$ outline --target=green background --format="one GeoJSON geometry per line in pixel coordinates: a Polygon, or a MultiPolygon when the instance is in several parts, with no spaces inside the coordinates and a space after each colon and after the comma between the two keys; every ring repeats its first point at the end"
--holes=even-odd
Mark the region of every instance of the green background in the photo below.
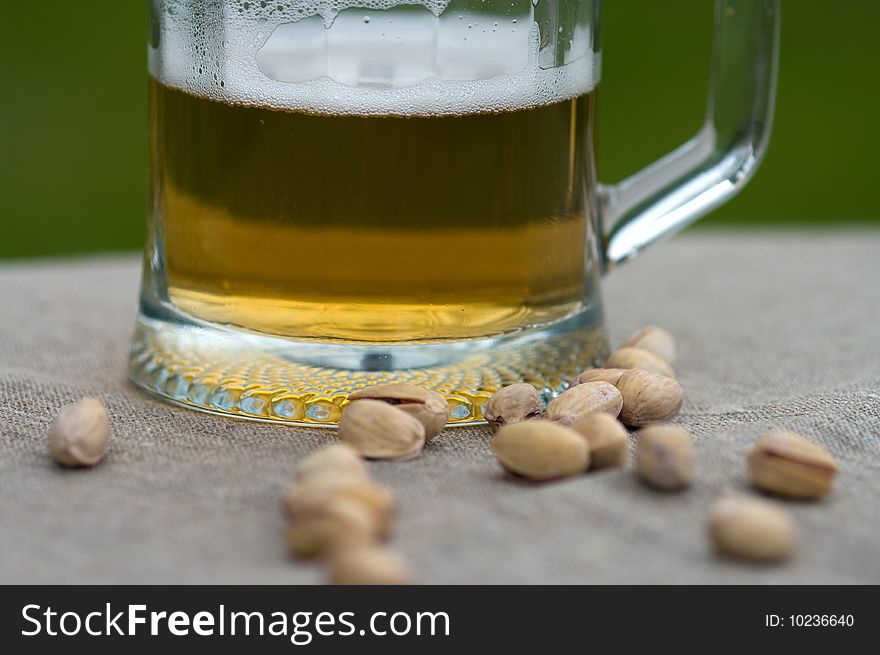
{"type": "MultiPolygon", "coordinates": [[[[48,1],[7,3],[2,10],[0,94],[0,258],[139,248],[143,239],[147,181],[145,48],[147,3],[131,0],[48,1]]],[[[875,44],[880,17],[880,3],[863,0],[789,0],[783,3],[780,75],[774,132],[765,162],[744,193],[700,222],[702,226],[742,223],[766,225],[879,221],[880,215],[874,192],[880,111],[880,72],[875,44]]],[[[713,10],[711,0],[605,0],[599,146],[600,177],[605,181],[616,181],[691,137],[701,122],[707,89],[713,10]]]]}

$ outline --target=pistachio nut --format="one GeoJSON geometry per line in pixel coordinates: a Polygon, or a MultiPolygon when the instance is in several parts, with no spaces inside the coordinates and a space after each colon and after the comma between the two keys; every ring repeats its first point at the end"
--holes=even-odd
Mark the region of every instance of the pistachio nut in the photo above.
{"type": "Polygon", "coordinates": [[[309,477],[330,472],[336,472],[363,479],[367,478],[367,472],[362,459],[354,448],[346,444],[336,443],[317,450],[306,457],[296,466],[296,477],[298,481],[303,480],[309,477]]]}
{"type": "Polygon", "coordinates": [[[748,461],[752,483],[758,488],[771,493],[798,499],[816,499],[831,491],[834,478],[838,470],[833,457],[826,449],[797,434],[783,431],[773,431],[758,440],[748,456],[748,461]]]}
{"type": "Polygon", "coordinates": [[[731,557],[760,561],[775,561],[787,558],[795,547],[795,533],[794,524],[789,513],[765,500],[741,496],[730,496],[718,500],[711,509],[709,520],[709,534],[716,551],[720,554],[731,557]]]}
{"type": "Polygon", "coordinates": [[[587,415],[570,427],[584,437],[589,445],[590,455],[590,470],[624,466],[630,449],[628,432],[620,422],[609,414],[598,412],[587,415]]]}
{"type": "Polygon", "coordinates": [[[382,534],[386,535],[390,533],[394,514],[394,498],[388,489],[367,479],[339,472],[325,472],[296,482],[287,489],[282,501],[282,513],[290,522],[301,522],[313,516],[320,516],[326,507],[335,501],[341,499],[360,505],[369,513],[378,525],[382,534]]]}
{"type": "Polygon", "coordinates": [[[624,343],[623,346],[636,348],[650,352],[658,356],[671,365],[675,363],[676,357],[676,351],[675,340],[673,336],[669,331],[657,326],[648,326],[631,335],[624,343]]]}
{"type": "Polygon", "coordinates": [[[589,464],[590,453],[586,440],[576,432],[551,421],[537,419],[529,421],[502,426],[491,440],[491,448],[502,466],[513,473],[535,480],[545,480],[569,476],[585,471],[589,464]]]}
{"type": "Polygon", "coordinates": [[[640,369],[632,369],[625,372],[616,385],[623,397],[623,404],[620,414],[620,421],[629,427],[640,427],[650,423],[666,421],[678,413],[684,401],[684,393],[677,381],[670,377],[656,374],[640,369]]]}
{"type": "Polygon", "coordinates": [[[623,399],[619,390],[612,384],[601,381],[595,381],[577,385],[568,389],[552,400],[548,405],[544,417],[562,425],[571,425],[588,414],[595,412],[604,412],[616,417],[620,413],[623,403],[623,399]]]}
{"type": "Polygon", "coordinates": [[[319,513],[313,514],[289,524],[287,531],[287,540],[289,551],[297,557],[304,558],[325,556],[338,548],[355,544],[372,542],[382,537],[381,527],[369,510],[359,503],[340,498],[334,500],[323,507],[319,513]]]}
{"type": "Polygon", "coordinates": [[[638,431],[635,453],[636,466],[640,478],[649,485],[662,490],[678,490],[689,486],[693,480],[694,470],[694,453],[691,438],[687,431],[679,426],[667,425],[653,425],[638,431]]]}
{"type": "Polygon", "coordinates": [[[448,404],[444,396],[438,392],[410,384],[400,383],[388,383],[367,387],[354,392],[348,398],[349,402],[365,399],[378,400],[392,405],[410,414],[420,421],[425,429],[425,439],[429,440],[439,434],[447,424],[449,416],[448,404]]]}
{"type": "Polygon", "coordinates": [[[377,400],[363,399],[349,404],[344,411],[339,424],[338,435],[341,442],[349,445],[364,457],[374,459],[404,460],[418,457],[425,442],[425,429],[422,423],[413,416],[394,405],[377,400]]]}
{"type": "Polygon", "coordinates": [[[526,383],[517,383],[501,389],[489,398],[483,412],[484,417],[494,431],[504,425],[535,419],[540,417],[544,409],[544,404],[537,390],[533,385],[526,383]]]}
{"type": "Polygon", "coordinates": [[[328,572],[331,583],[343,585],[405,585],[414,583],[415,577],[408,564],[400,557],[386,548],[376,544],[358,544],[336,550],[332,554],[329,561],[328,572]]]}
{"type": "Polygon", "coordinates": [[[86,398],[63,408],[53,421],[48,432],[48,443],[51,456],[58,464],[71,467],[96,465],[106,454],[110,428],[109,417],[102,401],[92,398],[86,398]]]}
{"type": "Polygon", "coordinates": [[[578,375],[572,383],[572,387],[587,382],[604,381],[616,386],[620,378],[627,369],[619,368],[595,368],[584,371],[578,375]]]}
{"type": "Polygon", "coordinates": [[[637,348],[631,347],[622,347],[614,352],[609,358],[606,363],[607,368],[640,369],[668,377],[675,378],[676,374],[672,366],[660,357],[651,352],[637,348]]]}

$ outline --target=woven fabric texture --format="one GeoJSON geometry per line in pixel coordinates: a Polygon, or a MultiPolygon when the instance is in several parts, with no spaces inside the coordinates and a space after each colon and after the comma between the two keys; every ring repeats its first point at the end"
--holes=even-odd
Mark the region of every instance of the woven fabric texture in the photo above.
{"type": "MultiPolygon", "coordinates": [[[[631,468],[593,473],[539,486],[505,475],[490,452],[487,428],[449,429],[427,446],[421,459],[399,463],[370,463],[372,476],[395,491],[400,515],[392,542],[428,583],[879,583],[880,576],[880,231],[862,231],[707,233],[685,235],[652,250],[606,278],[603,292],[613,346],[644,324],[661,324],[677,335],[680,355],[677,367],[688,398],[679,420],[695,436],[697,477],[692,489],[678,494],[655,493],[639,484],[631,468]],[[841,468],[834,492],[820,503],[786,503],[796,520],[799,537],[797,555],[782,565],[760,566],[719,560],[706,539],[706,516],[712,501],[727,491],[749,492],[744,456],[757,436],[773,426],[797,430],[827,446],[841,468]]],[[[145,396],[126,381],[125,362],[139,279],[137,257],[123,256],[0,264],[0,583],[316,583],[324,580],[321,566],[287,558],[278,501],[298,459],[335,439],[332,430],[294,428],[234,420],[173,407],[145,396]],[[113,430],[108,458],[93,470],[61,470],[46,455],[46,428],[61,406],[85,396],[101,397],[111,413],[113,430]]]]}

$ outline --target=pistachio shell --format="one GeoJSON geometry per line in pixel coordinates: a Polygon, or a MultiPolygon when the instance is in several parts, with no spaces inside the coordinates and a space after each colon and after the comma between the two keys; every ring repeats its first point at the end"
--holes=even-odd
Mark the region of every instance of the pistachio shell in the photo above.
{"type": "Polygon", "coordinates": [[[503,425],[516,423],[541,417],[544,409],[544,404],[538,392],[533,385],[526,383],[517,383],[500,389],[489,399],[483,413],[485,418],[492,428],[496,430],[503,425]]]}
{"type": "Polygon", "coordinates": [[[620,421],[630,427],[640,427],[650,423],[666,421],[674,416],[679,412],[684,400],[683,391],[677,381],[669,377],[652,373],[639,369],[630,369],[622,375],[617,385],[623,397],[623,404],[620,414],[620,421]]]}
{"type": "Polygon", "coordinates": [[[414,583],[415,577],[408,564],[398,556],[382,546],[364,544],[338,549],[331,555],[328,571],[331,583],[343,585],[405,585],[414,583]]]}
{"type": "Polygon", "coordinates": [[[393,405],[413,416],[422,423],[425,429],[425,439],[429,440],[439,434],[447,424],[449,416],[448,404],[444,396],[438,392],[410,384],[402,383],[386,383],[363,388],[351,394],[348,399],[352,401],[367,399],[378,400],[393,405]]]}
{"type": "Polygon", "coordinates": [[[410,414],[382,401],[369,399],[363,399],[349,404],[343,412],[338,431],[340,441],[351,446],[364,457],[376,459],[402,460],[417,457],[420,453],[425,441],[425,429],[422,423],[410,414]]]}
{"type": "Polygon", "coordinates": [[[589,382],[604,381],[616,386],[620,378],[627,369],[619,368],[594,368],[582,372],[575,379],[571,385],[574,386],[589,382]]]}
{"type": "Polygon", "coordinates": [[[613,353],[606,363],[607,368],[638,369],[646,370],[650,372],[674,378],[676,377],[675,371],[672,366],[660,357],[648,351],[637,348],[629,347],[622,347],[613,353]]]}
{"type": "Polygon", "coordinates": [[[570,429],[549,421],[538,419],[504,426],[491,439],[491,448],[502,465],[509,471],[534,480],[545,480],[569,476],[585,471],[589,464],[589,449],[585,440],[577,433],[570,429]]]}
{"type": "Polygon", "coordinates": [[[658,356],[671,365],[675,363],[676,357],[676,353],[675,340],[672,334],[663,328],[656,326],[647,326],[634,334],[622,345],[626,347],[632,347],[648,351],[658,356]]]}
{"type": "Polygon", "coordinates": [[[717,552],[722,555],[759,561],[773,561],[787,558],[794,549],[795,539],[794,523],[786,511],[766,501],[742,496],[731,496],[718,500],[712,507],[709,520],[709,532],[711,540],[717,552]]]}
{"type": "Polygon", "coordinates": [[[323,507],[320,513],[310,515],[302,520],[290,524],[287,530],[288,548],[293,555],[303,558],[326,556],[336,549],[354,544],[371,542],[381,537],[381,527],[367,508],[359,503],[344,499],[336,499],[323,507]]]}
{"type": "Polygon", "coordinates": [[[590,451],[590,469],[597,469],[624,466],[630,450],[628,432],[620,422],[609,414],[598,412],[587,415],[572,425],[572,429],[579,433],[587,440],[590,451]]]}
{"type": "Polygon", "coordinates": [[[783,431],[774,431],[759,439],[748,456],[748,460],[752,482],[757,487],[768,492],[793,498],[806,499],[816,499],[830,492],[837,470],[833,457],[826,449],[797,434],[783,431]]]}
{"type": "Polygon", "coordinates": [[[73,467],[78,466],[93,466],[106,456],[108,438],[110,430],[109,417],[103,403],[98,399],[86,398],[63,408],[51,424],[48,433],[48,443],[51,456],[60,465],[73,467]]]}
{"type": "Polygon", "coordinates": [[[337,443],[322,448],[314,452],[301,461],[296,468],[297,481],[302,480],[308,477],[325,473],[330,471],[343,473],[360,478],[367,478],[367,472],[362,459],[354,448],[348,445],[337,443]]]}
{"type": "Polygon", "coordinates": [[[284,496],[282,503],[282,512],[290,522],[300,522],[314,516],[320,516],[327,506],[337,500],[343,499],[362,506],[378,524],[383,535],[390,533],[394,512],[393,496],[386,488],[367,479],[345,473],[329,471],[311,476],[290,486],[284,496]]]}
{"type": "Polygon", "coordinates": [[[613,385],[606,382],[599,381],[583,383],[570,388],[552,400],[548,405],[545,414],[545,418],[563,425],[571,425],[585,416],[593,412],[604,412],[616,417],[620,413],[623,403],[623,399],[619,390],[613,385]]]}
{"type": "Polygon", "coordinates": [[[681,427],[669,425],[652,425],[639,431],[635,453],[637,470],[642,480],[649,485],[662,490],[678,490],[689,486],[693,480],[694,460],[693,446],[688,432],[681,427]]]}

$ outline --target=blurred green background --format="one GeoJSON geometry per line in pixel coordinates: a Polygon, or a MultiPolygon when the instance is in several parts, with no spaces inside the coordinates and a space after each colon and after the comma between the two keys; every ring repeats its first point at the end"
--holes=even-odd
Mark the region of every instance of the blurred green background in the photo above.
{"type": "MultiPolygon", "coordinates": [[[[145,48],[148,3],[130,0],[15,2],[3,7],[0,130],[0,258],[138,248],[142,243],[146,202],[146,105],[145,48]]],[[[877,124],[880,119],[880,71],[874,44],[880,17],[880,3],[861,0],[789,0],[783,3],[781,64],[776,119],[767,158],[753,181],[737,198],[702,221],[701,227],[740,223],[764,225],[880,221],[872,171],[880,142],[877,124]]],[[[599,143],[600,177],[605,181],[618,180],[692,136],[701,122],[707,89],[713,10],[712,0],[604,0],[604,54],[599,143]]]]}

